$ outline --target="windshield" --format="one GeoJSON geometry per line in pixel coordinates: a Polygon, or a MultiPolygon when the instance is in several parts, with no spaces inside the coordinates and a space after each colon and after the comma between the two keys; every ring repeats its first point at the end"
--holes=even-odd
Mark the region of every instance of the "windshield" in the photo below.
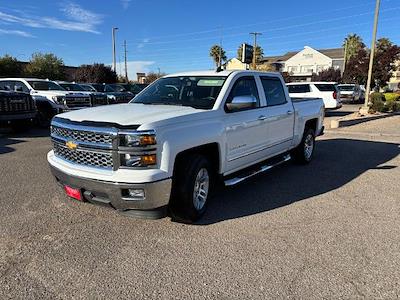
{"type": "Polygon", "coordinates": [[[105,85],[101,84],[92,84],[92,87],[95,88],[97,92],[104,92],[105,88],[105,85]]]}
{"type": "Polygon", "coordinates": [[[110,87],[113,91],[118,92],[124,92],[128,91],[121,85],[115,84],[111,84],[107,86],[110,87]]]}
{"type": "Polygon", "coordinates": [[[353,91],[355,87],[356,86],[348,85],[344,85],[346,86],[340,85],[339,84],[338,89],[341,91],[353,91]]]}
{"type": "Polygon", "coordinates": [[[93,92],[97,92],[95,91],[97,90],[92,87],[88,85],[79,85],[81,86],[83,90],[93,92]]]}
{"type": "Polygon", "coordinates": [[[225,81],[226,77],[191,77],[186,76],[182,77],[175,77],[161,78],[152,84],[142,93],[136,96],[132,102],[134,103],[138,103],[158,105],[171,105],[188,106],[200,109],[212,109],[217,98],[225,81]]]}
{"type": "Polygon", "coordinates": [[[60,85],[65,89],[68,91],[85,91],[80,85],[71,83],[61,83],[58,85],[60,85]]]}
{"type": "Polygon", "coordinates": [[[64,91],[65,89],[59,85],[53,82],[49,81],[28,81],[29,85],[35,90],[45,91],[54,90],[60,90],[64,91]]]}

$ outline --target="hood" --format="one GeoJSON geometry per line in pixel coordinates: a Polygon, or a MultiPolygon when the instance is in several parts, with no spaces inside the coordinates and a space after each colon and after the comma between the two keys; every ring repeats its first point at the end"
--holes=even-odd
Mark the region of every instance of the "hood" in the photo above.
{"type": "Polygon", "coordinates": [[[146,123],[150,123],[172,118],[197,113],[202,111],[191,107],[183,106],[161,105],[153,105],[135,104],[131,104],[120,104],[83,109],[69,112],[58,115],[58,117],[71,120],[71,121],[84,122],[82,121],[99,122],[116,123],[123,126],[136,125],[141,125],[146,123]]]}
{"type": "Polygon", "coordinates": [[[34,91],[30,94],[35,95],[37,95],[49,97],[51,98],[53,96],[66,96],[68,95],[81,96],[88,95],[86,94],[82,94],[81,92],[77,92],[63,91],[52,90],[50,91],[34,91]]]}
{"type": "Polygon", "coordinates": [[[109,95],[118,96],[130,96],[133,94],[129,92],[108,92],[105,94],[109,95]]]}

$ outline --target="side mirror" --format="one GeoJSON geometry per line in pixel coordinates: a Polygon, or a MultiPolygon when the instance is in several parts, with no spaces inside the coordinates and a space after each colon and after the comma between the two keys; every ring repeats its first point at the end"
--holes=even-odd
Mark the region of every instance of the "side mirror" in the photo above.
{"type": "Polygon", "coordinates": [[[248,109],[255,107],[257,103],[257,99],[254,96],[250,95],[246,95],[244,96],[237,96],[233,98],[231,103],[227,103],[226,106],[227,110],[230,111],[234,111],[248,109]]]}
{"type": "Polygon", "coordinates": [[[15,92],[23,92],[23,90],[22,86],[15,86],[14,89],[15,92]]]}

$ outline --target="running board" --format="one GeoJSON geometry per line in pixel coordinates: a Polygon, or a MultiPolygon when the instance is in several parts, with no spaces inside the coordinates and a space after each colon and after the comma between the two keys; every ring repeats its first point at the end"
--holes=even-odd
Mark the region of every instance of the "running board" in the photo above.
{"type": "Polygon", "coordinates": [[[282,157],[282,159],[273,163],[264,165],[256,169],[233,178],[224,181],[225,186],[232,186],[237,184],[254,176],[267,171],[281,164],[290,160],[291,158],[290,154],[287,154],[282,157]]]}

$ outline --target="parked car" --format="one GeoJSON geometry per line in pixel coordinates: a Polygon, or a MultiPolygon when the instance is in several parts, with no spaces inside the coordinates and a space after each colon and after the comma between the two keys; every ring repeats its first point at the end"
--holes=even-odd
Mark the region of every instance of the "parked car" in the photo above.
{"type": "Polygon", "coordinates": [[[38,119],[40,124],[44,126],[44,125],[48,124],[54,115],[67,111],[74,110],[82,108],[91,107],[90,96],[68,92],[58,84],[52,81],[42,79],[24,78],[5,78],[0,80],[0,87],[7,90],[19,92],[29,93],[35,102],[38,112],[38,119]]]}
{"type": "Polygon", "coordinates": [[[15,92],[11,91],[7,91],[1,88],[0,89],[0,125],[8,125],[16,129],[22,129],[26,127],[31,122],[36,118],[37,112],[35,104],[32,98],[29,93],[15,92]]]}
{"type": "Polygon", "coordinates": [[[290,97],[322,98],[326,109],[337,109],[343,106],[342,105],[340,97],[340,93],[337,88],[335,82],[298,82],[294,83],[288,83],[287,85],[289,92],[290,97]]]}
{"type": "Polygon", "coordinates": [[[190,222],[199,219],[206,210],[208,199],[218,177],[228,186],[235,185],[293,157],[297,162],[308,163],[312,160],[315,147],[315,137],[323,133],[324,106],[322,99],[291,99],[279,73],[265,73],[250,71],[206,71],[168,75],[156,81],[139,94],[131,103],[99,107],[84,111],[69,112],[53,118],[51,133],[53,148],[47,157],[52,172],[56,179],[63,187],[67,195],[76,199],[109,206],[125,214],[153,218],[165,216],[168,207],[174,218],[190,222]]]}
{"type": "Polygon", "coordinates": [[[77,94],[88,95],[90,96],[91,100],[91,106],[107,105],[108,103],[107,95],[105,93],[97,92],[94,88],[94,91],[88,91],[82,86],[78,84],[62,81],[60,81],[56,82],[66,90],[72,92],[76,92],[77,94]]]}
{"type": "Polygon", "coordinates": [[[148,84],[130,83],[123,83],[121,84],[120,84],[126,91],[131,92],[134,96],[138,94],[140,92],[145,88],[149,85],[148,84]]]}
{"type": "Polygon", "coordinates": [[[361,88],[358,84],[340,84],[336,86],[339,89],[342,102],[343,101],[348,101],[354,103],[355,103],[359,102],[363,100],[365,96],[362,89],[361,88]]]}
{"type": "Polygon", "coordinates": [[[85,86],[89,86],[99,92],[103,92],[107,94],[109,104],[128,103],[134,96],[133,94],[127,91],[124,87],[119,84],[107,84],[91,83],[89,84],[85,84],[85,86]]]}

